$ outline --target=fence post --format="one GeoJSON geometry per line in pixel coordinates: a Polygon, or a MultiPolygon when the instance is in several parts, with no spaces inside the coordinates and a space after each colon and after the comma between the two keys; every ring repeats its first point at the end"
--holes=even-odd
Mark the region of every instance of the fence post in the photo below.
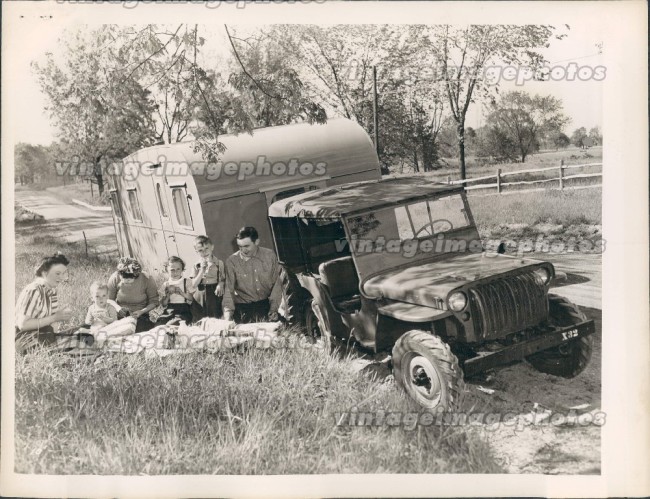
{"type": "Polygon", "coordinates": [[[82,231],[83,236],[85,245],[85,253],[87,259],[88,257],[88,245],[86,236],[85,231],[82,231]]]}
{"type": "Polygon", "coordinates": [[[497,170],[497,177],[496,175],[497,183],[497,191],[500,195],[501,191],[501,170],[499,167],[497,170]]]}
{"type": "Polygon", "coordinates": [[[560,190],[563,190],[563,185],[564,183],[563,176],[564,160],[562,159],[560,163],[559,172],[559,186],[560,190]]]}

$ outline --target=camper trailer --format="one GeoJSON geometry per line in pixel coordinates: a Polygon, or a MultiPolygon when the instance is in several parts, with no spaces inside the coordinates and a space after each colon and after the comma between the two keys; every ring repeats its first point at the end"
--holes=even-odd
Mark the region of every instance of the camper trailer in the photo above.
{"type": "Polygon", "coordinates": [[[146,270],[155,275],[162,271],[164,261],[171,255],[179,256],[189,263],[196,258],[192,243],[197,235],[207,234],[213,240],[217,257],[224,259],[237,250],[234,235],[240,227],[247,225],[258,228],[262,246],[273,247],[268,218],[268,206],[281,199],[311,190],[357,181],[379,179],[381,175],[378,159],[370,138],[358,124],[346,119],[333,119],[324,124],[295,124],[254,130],[252,134],[224,135],[218,139],[226,148],[217,162],[207,163],[199,152],[194,151],[192,142],[153,146],[137,151],[123,160],[120,170],[109,176],[111,206],[120,254],[133,256],[141,261],[146,270]]]}

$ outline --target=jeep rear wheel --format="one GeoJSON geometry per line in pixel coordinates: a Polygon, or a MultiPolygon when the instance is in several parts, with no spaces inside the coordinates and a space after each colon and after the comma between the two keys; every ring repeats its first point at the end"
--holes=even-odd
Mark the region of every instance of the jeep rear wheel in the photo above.
{"type": "Polygon", "coordinates": [[[305,304],[307,294],[300,284],[295,274],[282,268],[280,272],[280,278],[282,286],[282,306],[284,313],[284,317],[288,324],[296,326],[303,326],[305,318],[303,310],[309,307],[309,303],[305,304]]]}
{"type": "Polygon", "coordinates": [[[461,394],[464,388],[463,375],[456,357],[451,351],[448,345],[438,337],[425,331],[415,330],[406,333],[400,337],[393,348],[392,357],[395,380],[417,404],[427,409],[434,409],[440,407],[446,410],[454,410],[458,408],[461,394]]]}
{"type": "MultiPolygon", "coordinates": [[[[573,378],[582,372],[588,364],[591,358],[593,341],[591,336],[577,338],[547,350],[542,351],[529,356],[526,359],[534,368],[541,372],[566,378],[573,378]]],[[[578,307],[565,298],[555,295],[549,295],[549,318],[552,325],[563,327],[586,321],[587,317],[578,307]]]]}
{"type": "Polygon", "coordinates": [[[305,306],[305,327],[308,335],[315,340],[322,339],[323,347],[326,352],[331,352],[333,347],[331,335],[324,326],[322,317],[319,317],[321,314],[317,304],[312,301],[305,306]]]}

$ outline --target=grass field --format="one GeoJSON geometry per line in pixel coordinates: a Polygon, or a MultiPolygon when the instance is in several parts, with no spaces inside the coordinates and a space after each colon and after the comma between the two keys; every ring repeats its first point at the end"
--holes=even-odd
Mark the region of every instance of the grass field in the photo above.
{"type": "Polygon", "coordinates": [[[602,194],[599,188],[570,191],[549,191],[486,196],[472,195],[467,197],[482,238],[495,237],[533,237],[540,234],[562,237],[593,237],[601,234],[602,212],[602,194]]]}
{"type": "MultiPolygon", "coordinates": [[[[410,431],[403,426],[354,427],[336,425],[337,413],[353,410],[415,411],[390,377],[382,383],[354,368],[352,357],[327,356],[320,348],[303,344],[303,348],[251,349],[219,354],[192,353],[185,356],[160,359],[115,354],[93,359],[75,359],[43,351],[16,358],[16,472],[24,473],[73,474],[212,474],[359,473],[483,473],[502,472],[484,439],[459,427],[420,426],[410,431]]],[[[87,288],[91,281],[107,279],[114,264],[93,257],[86,261],[81,244],[61,243],[43,222],[35,235],[33,225],[16,227],[16,293],[32,279],[34,268],[42,256],[60,250],[71,259],[69,282],[59,288],[60,301],[73,307],[78,324],[89,302],[87,288]]]]}

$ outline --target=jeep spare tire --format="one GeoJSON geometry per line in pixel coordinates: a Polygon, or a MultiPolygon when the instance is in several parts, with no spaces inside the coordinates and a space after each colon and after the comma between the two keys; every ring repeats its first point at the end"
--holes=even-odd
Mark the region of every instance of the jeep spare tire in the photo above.
{"type": "MultiPolygon", "coordinates": [[[[541,372],[565,378],[573,378],[582,372],[588,364],[591,358],[593,340],[591,336],[584,336],[566,342],[550,349],[541,351],[527,357],[526,360],[536,369],[541,372]]],[[[562,327],[574,325],[588,320],[585,314],[575,305],[565,298],[555,295],[549,294],[549,319],[552,325],[562,327]]]]}
{"type": "Polygon", "coordinates": [[[456,357],[451,351],[448,345],[438,337],[425,331],[414,330],[408,332],[401,336],[393,347],[392,356],[395,380],[417,404],[429,410],[439,408],[450,411],[458,409],[460,400],[460,395],[464,389],[463,374],[456,357]]]}

